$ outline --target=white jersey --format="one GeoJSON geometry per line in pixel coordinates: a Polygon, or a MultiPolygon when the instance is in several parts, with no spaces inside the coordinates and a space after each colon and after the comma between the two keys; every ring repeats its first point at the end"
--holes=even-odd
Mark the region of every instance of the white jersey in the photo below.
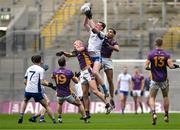
{"type": "Polygon", "coordinates": [[[30,66],[27,70],[25,74],[25,79],[27,79],[27,84],[25,90],[27,92],[33,93],[37,93],[42,92],[41,83],[41,81],[44,77],[44,69],[41,67],[37,65],[34,65],[30,66]]]}
{"type": "Polygon", "coordinates": [[[100,53],[103,41],[104,41],[105,34],[102,32],[98,33],[100,34],[93,33],[91,30],[90,32],[90,36],[88,42],[88,51],[97,52],[99,52],[100,53]]]}
{"type": "Polygon", "coordinates": [[[127,91],[128,93],[131,79],[131,75],[130,74],[126,74],[126,75],[122,73],[120,74],[119,75],[117,80],[120,81],[119,86],[120,87],[119,90],[122,91],[127,91]]]}
{"type": "Polygon", "coordinates": [[[79,83],[75,84],[74,87],[75,92],[76,96],[81,97],[83,96],[83,93],[80,81],[79,83]]]}

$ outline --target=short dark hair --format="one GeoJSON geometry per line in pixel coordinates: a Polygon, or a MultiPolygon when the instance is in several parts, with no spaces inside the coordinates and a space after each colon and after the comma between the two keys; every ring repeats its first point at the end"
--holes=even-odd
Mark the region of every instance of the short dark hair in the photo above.
{"type": "Polygon", "coordinates": [[[97,22],[100,23],[102,25],[103,29],[104,30],[106,26],[107,25],[103,22],[101,21],[97,22]]]}
{"type": "Polygon", "coordinates": [[[35,55],[31,57],[31,61],[34,63],[40,63],[41,61],[41,56],[39,55],[35,55]]]}
{"type": "Polygon", "coordinates": [[[115,29],[111,28],[107,29],[110,30],[112,30],[115,35],[116,35],[116,33],[115,29]]]}
{"type": "Polygon", "coordinates": [[[61,56],[58,61],[59,66],[62,67],[66,65],[66,60],[64,56],[61,56]]]}
{"type": "Polygon", "coordinates": [[[160,38],[158,38],[155,40],[155,44],[157,47],[161,47],[163,44],[163,40],[160,38]]]}

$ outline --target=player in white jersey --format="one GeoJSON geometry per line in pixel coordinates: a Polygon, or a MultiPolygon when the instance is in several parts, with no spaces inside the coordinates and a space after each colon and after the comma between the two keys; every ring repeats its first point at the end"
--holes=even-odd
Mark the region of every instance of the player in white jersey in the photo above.
{"type": "Polygon", "coordinates": [[[123,69],[123,73],[119,74],[117,80],[117,88],[115,92],[116,96],[119,92],[120,94],[120,99],[122,114],[124,114],[125,106],[126,106],[126,102],[128,94],[129,91],[132,83],[131,82],[131,76],[132,75],[128,74],[128,70],[127,66],[124,66],[123,69]]]}
{"type": "Polygon", "coordinates": [[[50,108],[47,103],[42,94],[42,90],[41,85],[47,86],[49,87],[53,87],[53,84],[45,80],[44,79],[44,70],[41,66],[42,60],[41,62],[41,57],[40,55],[36,55],[31,58],[33,63],[33,65],[28,68],[25,74],[24,84],[26,85],[24,96],[24,99],[21,105],[20,113],[20,117],[19,118],[18,123],[22,123],[23,121],[24,112],[26,108],[28,101],[32,98],[34,98],[35,102],[39,102],[47,111],[48,114],[51,118],[54,124],[56,121],[52,112],[50,108]]]}
{"type": "Polygon", "coordinates": [[[93,69],[92,71],[96,78],[96,79],[102,87],[106,98],[107,97],[109,96],[107,88],[104,83],[100,74],[101,62],[102,64],[101,50],[102,44],[104,40],[105,34],[102,32],[106,26],[105,23],[101,22],[99,22],[95,23],[92,19],[92,15],[91,10],[84,12],[86,16],[84,20],[84,26],[87,31],[90,32],[90,36],[88,42],[88,50],[91,57],[93,61],[93,69]],[[96,31],[97,29],[99,33],[97,35],[96,31]]]}
{"type": "MultiPolygon", "coordinates": [[[[36,122],[36,118],[40,117],[39,122],[41,123],[42,122],[46,122],[44,116],[46,112],[46,109],[43,107],[42,106],[39,112],[35,114],[30,118],[29,119],[30,122],[36,122]]],[[[47,95],[46,96],[45,88],[42,84],[41,91],[41,92],[48,105],[50,105],[50,101],[47,95]]],[[[43,64],[40,66],[46,71],[47,71],[49,67],[47,66],[49,65],[43,64]]],[[[52,87],[53,90],[56,90],[56,87],[52,87]]],[[[33,58],[32,61],[33,63],[33,58]]]]}

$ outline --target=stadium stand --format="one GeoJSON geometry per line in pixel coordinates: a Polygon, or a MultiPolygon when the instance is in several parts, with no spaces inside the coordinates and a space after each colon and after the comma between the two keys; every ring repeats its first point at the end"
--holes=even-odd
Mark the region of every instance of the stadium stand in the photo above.
{"type": "Polygon", "coordinates": [[[47,48],[53,41],[55,37],[56,36],[60,33],[61,33],[63,28],[66,26],[67,26],[68,20],[76,13],[79,8],[79,5],[83,3],[85,1],[81,0],[68,0],[64,1],[63,5],[59,7],[55,13],[54,14],[51,20],[45,25],[44,26],[41,31],[41,36],[44,37],[45,37],[44,44],[45,44],[45,48],[47,48]]]}
{"type": "Polygon", "coordinates": [[[179,49],[180,47],[180,27],[172,27],[168,29],[167,32],[165,32],[164,36],[163,34],[163,39],[165,42],[163,47],[166,49],[172,49],[170,50],[179,49]]]}

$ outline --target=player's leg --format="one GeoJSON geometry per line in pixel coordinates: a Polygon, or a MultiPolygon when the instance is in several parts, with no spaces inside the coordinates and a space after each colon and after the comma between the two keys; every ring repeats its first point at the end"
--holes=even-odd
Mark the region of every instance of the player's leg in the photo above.
{"type": "Polygon", "coordinates": [[[90,104],[89,91],[89,85],[87,84],[81,84],[83,92],[83,103],[87,118],[91,118],[90,113],[90,104]]]}
{"type": "Polygon", "coordinates": [[[149,91],[145,91],[145,95],[146,101],[147,106],[150,108],[149,99],[150,98],[149,95],[149,91]]]}
{"type": "Polygon", "coordinates": [[[113,77],[113,69],[105,69],[106,76],[109,84],[110,98],[111,96],[110,102],[113,108],[115,108],[114,97],[114,90],[113,77]]]}
{"type": "Polygon", "coordinates": [[[94,75],[97,80],[98,84],[100,84],[102,86],[105,96],[108,97],[109,96],[107,88],[105,85],[103,80],[99,72],[101,67],[101,62],[99,61],[95,61],[93,65],[92,71],[94,75]]]}
{"type": "Polygon", "coordinates": [[[152,125],[156,125],[157,115],[155,109],[155,101],[159,86],[158,85],[158,84],[153,81],[151,81],[150,90],[150,96],[149,101],[152,117],[152,125]]]}
{"type": "Polygon", "coordinates": [[[165,113],[164,116],[164,120],[165,122],[169,122],[169,95],[168,97],[169,90],[169,85],[168,81],[166,81],[162,83],[161,92],[162,90],[163,100],[164,109],[165,113]]]}
{"type": "Polygon", "coordinates": [[[23,118],[24,114],[28,101],[29,100],[24,99],[21,104],[20,110],[20,114],[19,118],[18,123],[22,123],[23,122],[23,118]]]}
{"type": "Polygon", "coordinates": [[[23,118],[26,107],[28,102],[31,97],[31,94],[26,92],[24,94],[24,99],[21,103],[20,111],[20,115],[18,121],[18,123],[22,123],[23,122],[23,118]]]}
{"type": "Polygon", "coordinates": [[[122,114],[124,114],[125,107],[126,99],[126,95],[125,97],[124,92],[120,91],[120,101],[122,114]]]}
{"type": "MultiPolygon", "coordinates": [[[[36,122],[36,118],[40,116],[40,118],[39,122],[45,122],[44,116],[46,112],[46,110],[41,104],[41,108],[39,112],[34,115],[30,118],[29,119],[30,122],[36,122]]],[[[50,102],[46,94],[44,93],[43,92],[43,96],[46,101],[48,104],[49,106],[49,102],[50,102]]]]}
{"type": "Polygon", "coordinates": [[[137,101],[137,96],[133,96],[134,103],[135,113],[136,114],[137,114],[137,110],[138,106],[137,101]]]}
{"type": "MultiPolygon", "coordinates": [[[[44,116],[46,112],[46,110],[43,106],[40,112],[40,118],[39,122],[45,122],[44,116]]],[[[49,107],[50,104],[50,101],[46,94],[45,95],[45,92],[43,96],[47,103],[49,107]]]]}
{"type": "Polygon", "coordinates": [[[58,105],[57,107],[58,117],[58,122],[60,123],[64,122],[62,120],[62,108],[63,102],[59,101],[61,102],[58,102],[57,106],[58,105]]]}
{"type": "Polygon", "coordinates": [[[78,107],[83,118],[83,119],[85,122],[86,124],[88,122],[84,108],[79,99],[76,98],[79,98],[72,95],[71,95],[67,97],[66,96],[66,101],[78,107]]]}
{"type": "Polygon", "coordinates": [[[96,81],[94,80],[90,80],[89,82],[88,80],[89,86],[92,91],[97,97],[101,99],[101,101],[102,101],[107,105],[105,107],[107,111],[106,110],[106,114],[109,114],[112,110],[113,108],[111,106],[104,97],[104,95],[99,91],[98,90],[96,85],[96,81]]]}
{"type": "Polygon", "coordinates": [[[141,109],[141,113],[143,114],[144,112],[143,111],[142,98],[141,96],[138,96],[137,99],[139,103],[139,105],[141,109]]]}
{"type": "Polygon", "coordinates": [[[56,121],[53,113],[52,112],[50,107],[45,99],[44,98],[39,101],[41,105],[45,108],[50,118],[52,119],[53,123],[56,123],[56,121]]]}
{"type": "Polygon", "coordinates": [[[143,109],[142,100],[141,91],[139,90],[137,94],[137,102],[138,102],[141,109],[141,113],[143,113],[143,109]]]}

